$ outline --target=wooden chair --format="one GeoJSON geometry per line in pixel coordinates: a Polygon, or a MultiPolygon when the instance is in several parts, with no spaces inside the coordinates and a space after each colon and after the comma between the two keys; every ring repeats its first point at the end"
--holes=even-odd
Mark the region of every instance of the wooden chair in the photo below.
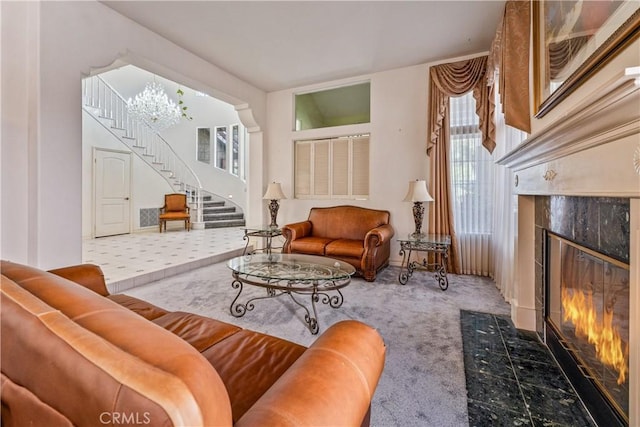
{"type": "Polygon", "coordinates": [[[166,231],[166,221],[173,221],[175,220],[184,221],[186,231],[189,231],[191,226],[190,221],[190,209],[187,203],[186,194],[178,193],[174,193],[170,194],[166,194],[164,206],[160,208],[159,223],[160,232],[162,232],[164,227],[164,231],[166,231]]]}

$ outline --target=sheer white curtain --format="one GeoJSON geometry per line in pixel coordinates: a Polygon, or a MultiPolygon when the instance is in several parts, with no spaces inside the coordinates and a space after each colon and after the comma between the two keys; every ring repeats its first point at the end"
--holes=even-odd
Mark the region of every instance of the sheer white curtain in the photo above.
{"type": "MultiPolygon", "coordinates": [[[[514,173],[509,169],[503,166],[494,164],[495,174],[495,181],[491,198],[494,209],[492,218],[493,230],[492,247],[493,259],[492,268],[494,281],[507,302],[511,300],[515,288],[516,270],[517,208],[517,197],[514,191],[514,173]]],[[[528,135],[524,132],[510,126],[506,125],[499,100],[499,95],[496,90],[496,148],[493,155],[498,159],[520,144],[528,135]]]]}
{"type": "Polygon", "coordinates": [[[492,155],[482,145],[482,136],[478,125],[479,121],[475,111],[475,100],[470,92],[462,96],[450,98],[451,189],[454,220],[460,254],[461,274],[490,276],[493,268],[492,243],[493,217],[493,207],[492,198],[495,168],[492,155]]]}
{"type": "Polygon", "coordinates": [[[507,301],[512,297],[515,277],[515,252],[517,200],[513,190],[514,175],[510,170],[502,166],[495,164],[495,160],[510,151],[526,138],[526,133],[505,124],[504,118],[499,101],[499,96],[496,92],[496,148],[491,155],[481,144],[482,137],[479,130],[474,98],[469,93],[459,97],[452,97],[450,101],[451,187],[452,201],[455,229],[459,241],[461,273],[493,277],[498,287],[507,301]]]}

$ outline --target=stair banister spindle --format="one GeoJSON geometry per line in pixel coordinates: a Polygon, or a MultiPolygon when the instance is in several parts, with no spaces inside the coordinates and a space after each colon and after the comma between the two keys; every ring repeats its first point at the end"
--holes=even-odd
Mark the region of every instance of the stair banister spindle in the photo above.
{"type": "Polygon", "coordinates": [[[109,91],[109,97],[108,95],[109,103],[109,113],[113,121],[115,126],[118,127],[117,122],[117,118],[115,114],[114,97],[113,93],[109,91]]]}

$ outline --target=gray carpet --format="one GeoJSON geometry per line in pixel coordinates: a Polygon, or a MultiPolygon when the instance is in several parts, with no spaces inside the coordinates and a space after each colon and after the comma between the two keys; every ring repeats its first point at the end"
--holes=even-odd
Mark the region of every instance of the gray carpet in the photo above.
{"type": "MultiPolygon", "coordinates": [[[[449,290],[441,291],[431,273],[417,271],[406,286],[398,284],[398,267],[389,267],[380,273],[376,281],[372,283],[356,278],[343,290],[344,300],[342,307],[335,309],[323,304],[318,304],[318,316],[321,334],[328,326],[342,319],[357,319],[377,328],[387,345],[386,364],[372,403],[372,426],[384,427],[399,426],[422,426],[455,427],[468,425],[467,402],[460,322],[460,309],[473,310],[508,315],[510,310],[491,280],[472,276],[449,275],[449,290]]],[[[126,291],[130,295],[146,300],[167,309],[193,312],[250,329],[274,335],[308,346],[317,338],[308,331],[303,320],[304,311],[285,296],[274,299],[256,301],[256,308],[241,318],[232,317],[228,309],[237,292],[231,286],[231,272],[223,262],[168,278],[126,291]]],[[[264,290],[247,287],[243,293],[250,292],[264,294],[264,290]]]]}

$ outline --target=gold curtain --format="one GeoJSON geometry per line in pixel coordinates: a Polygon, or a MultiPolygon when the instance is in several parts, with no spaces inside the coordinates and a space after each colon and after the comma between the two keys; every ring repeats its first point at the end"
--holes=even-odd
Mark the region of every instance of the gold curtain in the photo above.
{"type": "MultiPolygon", "coordinates": [[[[429,193],[434,198],[434,202],[428,204],[429,212],[428,232],[431,234],[451,235],[451,246],[448,260],[447,271],[457,274],[461,273],[461,267],[458,242],[453,225],[453,213],[450,194],[449,155],[450,150],[449,143],[449,125],[440,128],[439,137],[447,142],[438,144],[432,146],[430,152],[430,163],[429,180],[430,186],[429,193]]],[[[442,120],[449,124],[448,107],[442,113],[442,120]]]]}
{"type": "Polygon", "coordinates": [[[506,124],[528,133],[531,133],[530,114],[529,69],[531,1],[527,0],[508,0],[505,5],[503,17],[499,25],[491,47],[488,63],[487,82],[493,89],[495,72],[499,73],[499,93],[506,124]]]}
{"type": "Polygon", "coordinates": [[[449,97],[454,96],[460,96],[472,90],[476,103],[476,113],[479,118],[479,126],[482,133],[482,145],[491,153],[495,147],[495,125],[493,121],[493,97],[485,77],[487,68],[487,55],[468,60],[434,66],[430,70],[430,101],[429,140],[427,146],[427,154],[429,155],[432,148],[445,140],[441,137],[442,129],[449,126],[449,121],[444,119],[449,106],[449,97]]]}
{"type": "Polygon", "coordinates": [[[473,95],[476,100],[476,112],[479,117],[479,126],[482,133],[482,144],[491,153],[495,147],[495,125],[493,121],[493,96],[486,80],[487,57],[483,56],[468,60],[434,66],[430,70],[430,109],[427,151],[430,159],[430,193],[436,202],[429,204],[429,233],[450,235],[452,242],[449,260],[448,270],[456,274],[461,272],[459,248],[455,232],[450,191],[449,156],[449,97],[459,96],[473,90],[473,95]]]}

